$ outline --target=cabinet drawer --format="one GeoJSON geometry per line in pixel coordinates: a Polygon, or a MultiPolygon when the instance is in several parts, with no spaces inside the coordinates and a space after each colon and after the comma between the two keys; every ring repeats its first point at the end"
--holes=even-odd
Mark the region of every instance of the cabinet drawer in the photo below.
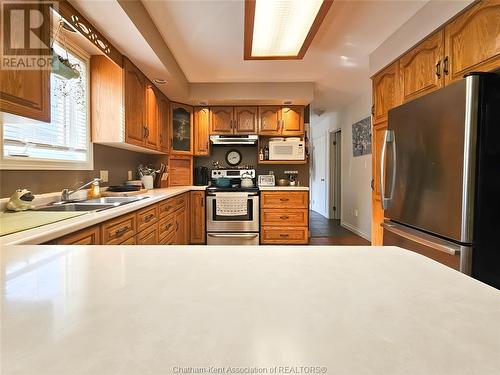
{"type": "Polygon", "coordinates": [[[173,233],[166,236],[162,239],[160,240],[160,244],[163,245],[174,245],[175,243],[175,233],[173,233]]]}
{"type": "Polygon", "coordinates": [[[136,233],[136,216],[134,212],[133,214],[129,214],[110,220],[106,222],[101,226],[102,240],[102,244],[109,245],[122,243],[125,240],[135,235],[136,233]]]}
{"type": "Polygon", "coordinates": [[[187,202],[187,198],[188,198],[187,194],[183,194],[173,198],[174,202],[174,209],[177,210],[186,206],[187,202]]]}
{"type": "Polygon", "coordinates": [[[162,239],[167,236],[174,234],[175,230],[175,214],[173,213],[160,220],[158,227],[159,234],[159,238],[162,239]]]}
{"type": "Polygon", "coordinates": [[[53,241],[54,244],[61,245],[100,245],[100,230],[99,226],[93,226],[65,236],[60,238],[53,241]]]}
{"type": "Polygon", "coordinates": [[[155,204],[142,209],[137,212],[137,232],[140,232],[146,228],[150,227],[158,221],[158,205],[155,204]]]}
{"type": "Polygon", "coordinates": [[[308,244],[308,227],[261,227],[261,244],[308,244]]]}
{"type": "Polygon", "coordinates": [[[161,219],[171,214],[175,211],[175,198],[171,198],[159,203],[159,218],[161,219]]]}
{"type": "Polygon", "coordinates": [[[119,244],[122,245],[136,245],[137,241],[136,240],[136,236],[133,236],[121,243],[119,244]]]}
{"type": "Polygon", "coordinates": [[[137,244],[140,245],[156,245],[159,243],[158,236],[158,230],[157,226],[154,226],[149,229],[147,229],[141,232],[137,235],[137,244]]]}
{"type": "Polygon", "coordinates": [[[277,209],[261,209],[261,222],[263,226],[308,226],[308,210],[304,209],[289,209],[285,210],[277,209]]]}
{"type": "Polygon", "coordinates": [[[284,191],[280,192],[261,192],[261,208],[308,208],[308,192],[299,192],[284,191]]]}

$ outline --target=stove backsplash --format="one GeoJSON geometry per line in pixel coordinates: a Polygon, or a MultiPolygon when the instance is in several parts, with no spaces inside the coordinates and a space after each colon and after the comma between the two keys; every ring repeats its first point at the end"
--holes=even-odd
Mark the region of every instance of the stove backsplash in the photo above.
{"type": "Polygon", "coordinates": [[[238,150],[242,155],[242,160],[241,164],[250,164],[256,169],[257,175],[263,174],[267,174],[272,170],[276,176],[276,179],[285,178],[284,171],[289,170],[294,170],[298,171],[298,181],[300,182],[300,186],[308,186],[309,182],[309,163],[298,165],[264,165],[258,164],[258,148],[255,146],[216,146],[211,148],[211,155],[206,157],[195,157],[194,167],[203,166],[207,167],[211,170],[213,167],[212,161],[219,161],[221,166],[228,166],[225,160],[225,156],[228,151],[234,149],[238,150]]]}

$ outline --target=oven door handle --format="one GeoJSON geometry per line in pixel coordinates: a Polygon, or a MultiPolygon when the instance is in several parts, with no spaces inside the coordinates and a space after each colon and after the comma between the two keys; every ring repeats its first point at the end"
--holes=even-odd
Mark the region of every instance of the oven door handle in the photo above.
{"type": "Polygon", "coordinates": [[[209,237],[220,238],[254,238],[258,237],[258,234],[208,234],[209,237]]]}

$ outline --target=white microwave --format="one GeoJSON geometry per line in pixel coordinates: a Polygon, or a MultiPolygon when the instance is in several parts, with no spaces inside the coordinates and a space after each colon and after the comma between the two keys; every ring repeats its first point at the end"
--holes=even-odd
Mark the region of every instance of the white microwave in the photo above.
{"type": "Polygon", "coordinates": [[[269,160],[305,160],[305,142],[300,140],[294,140],[274,141],[270,140],[269,143],[269,160]]]}

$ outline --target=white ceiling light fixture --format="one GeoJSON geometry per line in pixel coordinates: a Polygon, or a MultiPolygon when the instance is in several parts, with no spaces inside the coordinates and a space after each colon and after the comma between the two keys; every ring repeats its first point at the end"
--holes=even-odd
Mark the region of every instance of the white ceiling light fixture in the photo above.
{"type": "Polygon", "coordinates": [[[245,0],[245,37],[244,56],[245,60],[258,59],[264,60],[277,59],[302,59],[332,4],[334,0],[245,0]]]}

